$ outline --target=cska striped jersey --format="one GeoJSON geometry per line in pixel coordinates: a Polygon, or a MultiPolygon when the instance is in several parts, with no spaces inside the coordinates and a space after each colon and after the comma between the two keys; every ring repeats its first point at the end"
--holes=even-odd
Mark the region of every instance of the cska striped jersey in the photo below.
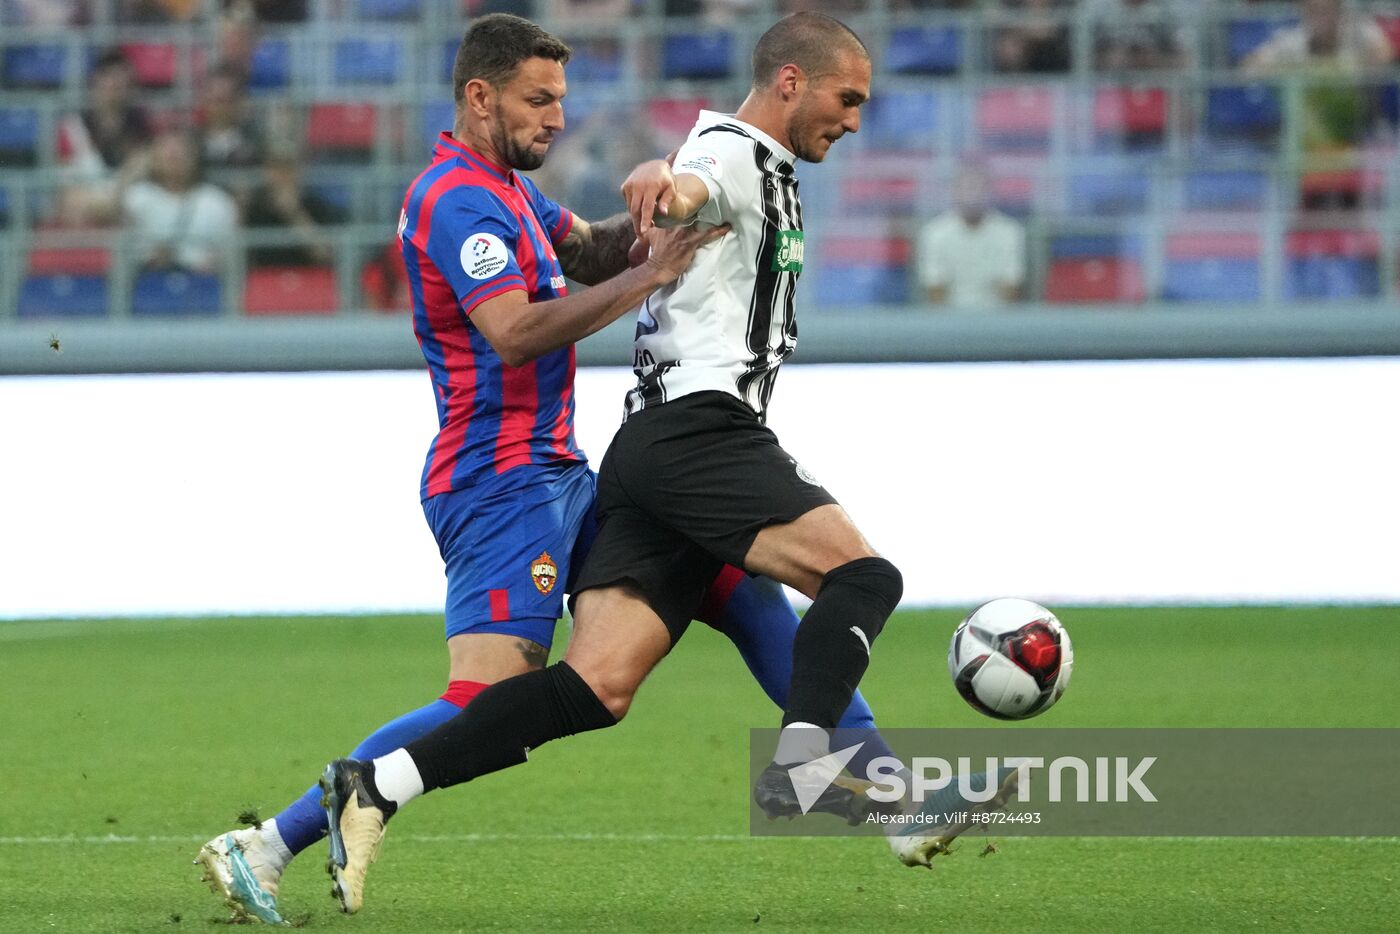
{"type": "Polygon", "coordinates": [[[639,383],[627,395],[627,415],[698,391],[719,390],[741,399],[764,419],[779,365],[791,355],[796,345],[795,291],[803,260],[803,230],[794,155],[759,129],[730,116],[703,110],[693,131],[674,159],[673,172],[698,176],[711,195],[695,220],[702,225],[732,224],[732,232],[700,249],[688,270],[673,283],[651,293],[639,312],[634,349],[634,369],[639,383]]]}
{"type": "Polygon", "coordinates": [[[516,289],[527,291],[530,302],[547,301],[568,293],[554,247],[569,233],[574,215],[542,195],[533,183],[513,170],[505,173],[444,131],[434,148],[432,164],[409,186],[397,228],[412,296],[414,330],[431,376],[440,428],[430,448],[422,476],[421,498],[466,487],[521,465],[587,461],[576,444],[573,430],[575,359],[573,345],[549,353],[519,368],[507,367],[470,319],[473,309],[488,299],[516,289]]]}

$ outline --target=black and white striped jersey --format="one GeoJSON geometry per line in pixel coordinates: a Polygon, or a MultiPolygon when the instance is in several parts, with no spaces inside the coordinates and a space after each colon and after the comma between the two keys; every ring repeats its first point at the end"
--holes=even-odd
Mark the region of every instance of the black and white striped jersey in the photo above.
{"type": "Polygon", "coordinates": [[[627,395],[627,414],[699,391],[720,390],[741,399],[763,419],[780,364],[792,354],[796,343],[795,291],[803,260],[803,226],[793,154],[760,130],[729,115],[704,111],[674,160],[673,172],[699,176],[711,194],[695,221],[702,225],[731,224],[731,232],[702,248],[681,278],[651,294],[639,311],[634,350],[634,369],[640,381],[627,395]]]}

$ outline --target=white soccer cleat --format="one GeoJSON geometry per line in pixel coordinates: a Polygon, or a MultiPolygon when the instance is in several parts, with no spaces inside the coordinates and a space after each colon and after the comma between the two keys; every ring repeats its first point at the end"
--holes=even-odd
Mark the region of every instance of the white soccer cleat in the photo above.
{"type": "MultiPolygon", "coordinates": [[[[955,782],[925,800],[920,813],[927,816],[936,816],[940,819],[934,824],[919,824],[886,838],[896,857],[906,866],[932,868],[932,858],[951,853],[950,845],[957,837],[976,823],[973,815],[999,811],[1005,808],[1018,787],[1019,773],[1015,768],[998,768],[998,790],[992,798],[985,802],[973,802],[963,799],[955,782]]],[[[986,773],[978,773],[986,781],[986,773]]]]}
{"type": "Polygon", "coordinates": [[[369,867],[377,858],[390,813],[375,805],[363,782],[363,764],[349,759],[340,759],[327,766],[320,781],[323,808],[327,812],[330,848],[327,870],[334,881],[332,895],[339,900],[343,911],[348,914],[356,913],[362,907],[365,880],[369,867]]]}
{"type": "Polygon", "coordinates": [[[270,924],[287,925],[276,907],[282,866],[279,859],[254,827],[222,834],[204,844],[194,862],[205,869],[202,878],[233,912],[235,920],[242,922],[255,919],[270,924]]]}

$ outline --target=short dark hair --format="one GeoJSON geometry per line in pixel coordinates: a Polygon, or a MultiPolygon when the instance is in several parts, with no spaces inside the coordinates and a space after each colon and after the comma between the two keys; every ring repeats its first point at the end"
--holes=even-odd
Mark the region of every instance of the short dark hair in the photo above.
{"type": "Polygon", "coordinates": [[[834,53],[843,48],[856,51],[869,60],[869,51],[861,39],[848,27],[837,19],[818,12],[798,12],[781,19],[759,38],[752,55],[753,88],[765,87],[774,80],[780,68],[788,64],[795,64],[809,75],[823,74],[829,70],[834,53]]]}
{"type": "Polygon", "coordinates": [[[452,73],[454,101],[461,104],[465,84],[474,79],[479,79],[498,87],[509,81],[520,64],[530,58],[539,57],[566,64],[572,55],[569,46],[534,23],[512,14],[498,13],[484,16],[474,21],[468,29],[456,54],[452,73]]]}

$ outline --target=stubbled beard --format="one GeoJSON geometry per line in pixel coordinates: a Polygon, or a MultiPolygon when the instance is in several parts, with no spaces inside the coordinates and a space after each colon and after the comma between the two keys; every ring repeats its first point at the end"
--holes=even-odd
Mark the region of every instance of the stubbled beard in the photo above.
{"type": "Polygon", "coordinates": [[[537,169],[544,163],[545,153],[537,153],[526,147],[519,146],[509,136],[506,131],[503,120],[498,118],[496,122],[495,131],[496,138],[493,142],[507,165],[517,170],[526,171],[537,169]]]}

